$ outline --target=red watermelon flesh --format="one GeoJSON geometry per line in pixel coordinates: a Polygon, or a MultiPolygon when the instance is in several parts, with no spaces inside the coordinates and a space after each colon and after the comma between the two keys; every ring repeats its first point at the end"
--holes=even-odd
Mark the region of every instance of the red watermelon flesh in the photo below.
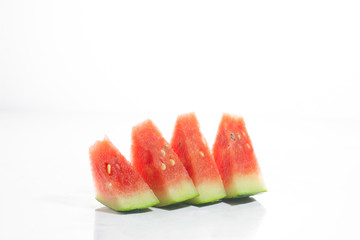
{"type": "Polygon", "coordinates": [[[205,139],[201,133],[198,121],[194,113],[180,115],[177,119],[171,144],[172,148],[177,154],[193,181],[200,195],[199,196],[188,201],[189,203],[196,204],[208,203],[222,198],[226,196],[225,190],[215,162],[205,139]]]}
{"type": "Polygon", "coordinates": [[[130,164],[110,141],[107,137],[102,141],[97,141],[94,145],[90,147],[90,159],[93,177],[95,183],[96,197],[98,201],[112,209],[119,211],[126,211],[136,209],[146,208],[159,203],[159,202],[153,192],[141,177],[130,164]]]}
{"type": "Polygon", "coordinates": [[[154,192],[160,202],[159,206],[163,206],[187,200],[198,196],[199,195],[192,181],[178,157],[176,153],[171,149],[169,144],[162,136],[160,132],[150,119],[134,127],[132,133],[132,163],[135,168],[154,192]]]}
{"type": "Polygon", "coordinates": [[[242,197],[252,195],[266,191],[259,165],[253,149],[252,143],[247,132],[244,121],[242,117],[233,116],[228,114],[224,114],[219,126],[217,135],[213,149],[213,155],[223,181],[228,198],[235,197],[242,197]]]}

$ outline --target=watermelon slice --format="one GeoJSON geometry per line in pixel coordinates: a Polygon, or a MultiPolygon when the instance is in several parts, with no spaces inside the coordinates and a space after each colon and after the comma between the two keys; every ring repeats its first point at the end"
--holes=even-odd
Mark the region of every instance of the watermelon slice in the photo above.
{"type": "Polygon", "coordinates": [[[200,130],[198,121],[194,113],[189,113],[191,114],[180,115],[177,119],[173,136],[171,143],[172,148],[177,154],[193,181],[200,195],[199,196],[188,201],[189,203],[196,204],[202,204],[218,200],[226,196],[225,190],[215,162],[205,139],[201,133],[200,130]]]}
{"type": "Polygon", "coordinates": [[[230,114],[224,114],[220,123],[215,143],[214,142],[213,150],[214,158],[222,178],[227,195],[227,198],[240,197],[248,196],[267,191],[265,187],[261,172],[248,134],[245,125],[243,118],[229,115],[230,114]]]}
{"type": "Polygon", "coordinates": [[[171,149],[167,141],[162,136],[160,132],[150,119],[134,127],[132,133],[132,163],[135,168],[149,185],[161,203],[157,206],[164,206],[175,203],[184,201],[198,196],[199,195],[192,181],[175,152],[171,149]]]}
{"type": "Polygon", "coordinates": [[[90,147],[90,159],[93,177],[95,183],[96,197],[98,201],[112,209],[119,211],[126,211],[136,209],[140,209],[149,207],[159,203],[159,202],[153,192],[140,176],[110,141],[107,137],[102,141],[97,141],[94,145],[90,147]]]}

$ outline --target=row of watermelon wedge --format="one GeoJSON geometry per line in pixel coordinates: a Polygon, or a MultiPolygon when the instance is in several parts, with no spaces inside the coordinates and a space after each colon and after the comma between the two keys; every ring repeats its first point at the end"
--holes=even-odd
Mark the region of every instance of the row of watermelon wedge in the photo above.
{"type": "Polygon", "coordinates": [[[147,120],[134,127],[132,131],[131,163],[127,161],[119,151],[106,136],[103,141],[97,141],[90,149],[90,159],[95,187],[97,200],[112,209],[119,211],[126,211],[145,208],[152,206],[164,206],[185,201],[191,204],[202,204],[212,202],[224,198],[244,197],[266,191],[262,176],[243,118],[227,114],[224,114],[220,123],[212,154],[205,139],[200,131],[198,120],[194,113],[180,115],[177,119],[173,135],[170,144],[165,140],[158,129],[151,120],[147,120]]]}

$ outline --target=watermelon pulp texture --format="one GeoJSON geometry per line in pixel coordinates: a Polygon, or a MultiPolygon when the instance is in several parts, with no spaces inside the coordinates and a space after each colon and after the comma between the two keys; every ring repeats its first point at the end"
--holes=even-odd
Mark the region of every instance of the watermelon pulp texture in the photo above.
{"type": "Polygon", "coordinates": [[[234,116],[228,114],[224,114],[220,123],[216,139],[213,148],[213,155],[223,181],[225,189],[227,194],[227,198],[238,197],[242,197],[256,194],[261,192],[265,192],[266,190],[256,156],[255,155],[251,141],[247,132],[243,118],[234,116]]]}
{"type": "Polygon", "coordinates": [[[159,202],[153,192],[141,177],[110,141],[107,137],[102,141],[97,141],[94,145],[90,147],[90,156],[93,178],[95,183],[96,197],[98,201],[112,209],[119,211],[124,211],[149,207],[159,203],[159,202]]]}
{"type": "Polygon", "coordinates": [[[160,202],[159,206],[163,206],[187,200],[195,197],[199,195],[192,181],[175,152],[171,149],[167,141],[162,136],[160,132],[152,121],[148,120],[134,127],[132,133],[132,163],[135,168],[154,192],[160,202]]]}
{"type": "Polygon", "coordinates": [[[226,196],[225,190],[215,162],[205,139],[201,133],[198,121],[194,113],[180,115],[177,119],[171,143],[171,147],[176,153],[192,179],[200,195],[199,196],[188,201],[189,203],[196,204],[208,203],[222,198],[226,196]]]}

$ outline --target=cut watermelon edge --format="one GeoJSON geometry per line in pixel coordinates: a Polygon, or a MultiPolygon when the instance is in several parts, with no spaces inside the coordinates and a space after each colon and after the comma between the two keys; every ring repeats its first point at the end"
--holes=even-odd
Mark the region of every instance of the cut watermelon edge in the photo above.
{"type": "Polygon", "coordinates": [[[191,180],[185,180],[178,184],[172,186],[164,193],[155,193],[160,202],[160,203],[154,206],[158,207],[161,207],[186,201],[187,200],[192,199],[199,196],[199,194],[192,182],[191,180]]]}
{"type": "Polygon", "coordinates": [[[205,183],[198,184],[196,187],[200,195],[199,196],[192,199],[186,201],[187,203],[192,204],[203,204],[213,202],[221,199],[227,196],[223,186],[222,182],[203,182],[205,183]]]}
{"type": "Polygon", "coordinates": [[[238,198],[250,196],[261,193],[266,192],[267,192],[262,176],[257,173],[253,174],[237,176],[233,177],[232,183],[230,184],[229,185],[226,189],[227,196],[224,198],[238,198]]]}
{"type": "Polygon", "coordinates": [[[95,198],[98,201],[104,205],[116,211],[129,211],[137,209],[142,209],[150,207],[155,205],[159,203],[159,201],[156,197],[152,190],[151,190],[144,191],[139,191],[130,195],[131,196],[120,196],[109,198],[102,197],[101,194],[97,194],[95,198]]]}

